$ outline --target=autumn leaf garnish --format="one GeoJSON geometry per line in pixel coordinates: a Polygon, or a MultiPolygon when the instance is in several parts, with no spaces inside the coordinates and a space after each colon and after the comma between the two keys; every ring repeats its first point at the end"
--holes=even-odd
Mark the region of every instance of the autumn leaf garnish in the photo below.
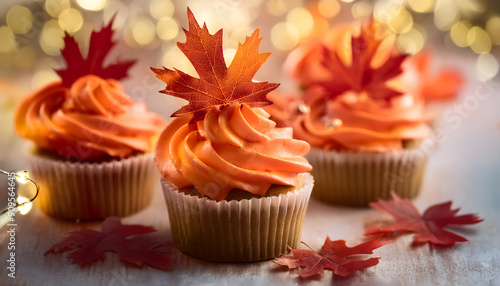
{"type": "Polygon", "coordinates": [[[394,217],[394,222],[392,225],[379,227],[371,227],[366,230],[365,235],[380,234],[386,234],[398,231],[415,232],[414,241],[415,244],[427,243],[437,246],[451,246],[458,242],[465,242],[467,239],[444,229],[448,225],[460,225],[475,224],[484,221],[474,214],[468,214],[455,216],[460,209],[451,210],[451,201],[431,206],[421,215],[410,199],[400,198],[392,191],[392,200],[385,201],[380,199],[376,202],[370,203],[370,207],[376,210],[389,214],[394,217]]]}
{"type": "Polygon", "coordinates": [[[463,76],[457,71],[450,68],[446,68],[435,73],[431,71],[431,55],[430,51],[424,51],[408,59],[415,65],[419,75],[419,82],[422,88],[422,96],[426,101],[437,100],[449,100],[455,98],[458,92],[465,80],[463,76]]]}
{"type": "Polygon", "coordinates": [[[177,44],[179,48],[191,62],[200,77],[196,78],[176,69],[172,70],[165,68],[161,69],[151,68],[158,78],[165,82],[168,87],[160,92],[188,100],[190,103],[173,113],[172,117],[182,117],[193,116],[190,123],[195,122],[203,118],[208,111],[217,106],[226,105],[234,102],[245,103],[251,107],[261,107],[272,103],[266,97],[267,93],[277,88],[279,84],[264,82],[253,82],[252,79],[257,71],[270,55],[269,53],[259,54],[258,49],[261,40],[258,28],[250,37],[246,37],[244,44],[239,44],[234,58],[230,66],[226,67],[223,55],[222,42],[222,29],[211,36],[205,24],[200,27],[190,9],[188,8],[189,31],[184,30],[186,37],[186,42],[177,44]]]}
{"type": "Polygon", "coordinates": [[[372,254],[374,249],[378,248],[390,242],[391,241],[385,241],[371,240],[353,247],[347,247],[344,240],[331,241],[328,236],[320,251],[297,249],[291,249],[292,256],[282,256],[274,260],[276,264],[289,267],[291,269],[298,269],[297,273],[302,277],[307,277],[318,274],[323,274],[325,269],[333,271],[334,274],[344,277],[350,275],[356,271],[365,269],[378,264],[380,258],[371,258],[364,260],[358,259],[358,255],[365,254],[372,254]]]}
{"type": "MultiPolygon", "coordinates": [[[[351,36],[350,51],[350,63],[345,63],[336,49],[330,49],[325,46],[323,50],[324,59],[323,64],[330,74],[329,78],[321,84],[327,90],[327,94],[330,98],[334,98],[345,92],[351,90],[359,93],[366,91],[369,96],[375,99],[382,99],[387,101],[392,98],[402,94],[401,92],[393,89],[387,85],[388,81],[399,75],[403,72],[401,65],[407,56],[399,53],[395,53],[391,50],[385,51],[387,57],[382,58],[380,63],[374,63],[376,57],[381,57],[379,49],[385,49],[382,44],[385,37],[378,35],[380,32],[379,24],[372,18],[367,24],[362,26],[358,36],[351,36]]],[[[339,44],[338,48],[343,48],[339,44]]]]}
{"type": "Polygon", "coordinates": [[[115,17],[113,16],[109,23],[99,31],[92,31],[90,39],[88,54],[85,60],[74,38],[66,32],[64,39],[65,47],[60,51],[67,64],[66,69],[55,70],[62,79],[62,86],[69,87],[80,77],[91,74],[96,75],[104,79],[112,78],[118,80],[127,77],[128,70],[135,62],[135,60],[129,61],[120,61],[103,67],[104,62],[107,55],[116,43],[112,39],[113,33],[112,26],[115,17]]]}
{"type": "Polygon", "coordinates": [[[157,231],[152,227],[148,227],[140,225],[122,225],[120,219],[116,217],[109,217],[102,223],[101,232],[88,229],[79,230],[71,233],[47,251],[45,255],[51,253],[61,253],[67,251],[71,251],[67,256],[71,263],[82,265],[93,262],[104,257],[104,252],[115,252],[124,261],[140,266],[145,264],[162,269],[169,269],[169,257],[168,255],[172,244],[161,239],[143,235],[157,231]]]}

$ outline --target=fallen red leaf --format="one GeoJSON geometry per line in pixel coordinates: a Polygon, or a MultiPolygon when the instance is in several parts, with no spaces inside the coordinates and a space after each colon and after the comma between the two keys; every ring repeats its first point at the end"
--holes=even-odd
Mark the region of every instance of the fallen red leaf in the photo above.
{"type": "Polygon", "coordinates": [[[66,256],[72,264],[84,265],[105,257],[104,252],[114,252],[124,261],[140,266],[145,264],[162,269],[168,269],[170,264],[168,255],[172,244],[161,239],[143,235],[157,231],[153,227],[149,227],[140,225],[122,225],[120,218],[114,217],[109,217],[102,223],[101,232],[89,229],[85,229],[73,232],[66,236],[64,239],[52,246],[45,254],[54,253],[61,253],[67,251],[71,252],[66,256]]]}
{"type": "Polygon", "coordinates": [[[160,69],[151,68],[158,78],[165,82],[168,87],[160,92],[188,100],[190,102],[174,113],[173,117],[193,116],[190,122],[195,122],[203,118],[207,112],[216,106],[225,105],[235,102],[245,103],[251,107],[261,107],[272,103],[266,97],[267,93],[277,88],[279,84],[264,82],[253,82],[252,79],[257,71],[270,55],[269,53],[259,54],[258,49],[261,40],[258,29],[249,37],[247,37],[244,43],[239,45],[231,65],[227,68],[223,57],[222,40],[222,29],[213,35],[208,32],[206,25],[200,27],[190,9],[188,8],[189,31],[184,30],[186,37],[186,43],[178,43],[179,48],[191,62],[200,77],[196,78],[176,69],[172,70],[166,68],[160,69]]]}
{"type": "Polygon", "coordinates": [[[392,191],[392,200],[385,201],[380,199],[376,202],[370,203],[370,207],[376,210],[389,214],[394,217],[395,221],[392,225],[379,227],[371,227],[366,230],[365,235],[382,234],[386,234],[401,231],[415,232],[417,233],[414,237],[414,243],[428,243],[438,246],[451,246],[458,242],[463,242],[468,240],[463,237],[444,229],[448,225],[465,225],[478,223],[482,221],[479,217],[473,214],[468,214],[457,216],[455,215],[460,209],[451,210],[451,201],[431,206],[421,215],[410,199],[400,198],[392,191]]]}
{"type": "Polygon", "coordinates": [[[371,240],[351,248],[346,246],[346,242],[342,240],[331,241],[329,237],[327,237],[324,244],[319,252],[311,250],[295,249],[291,249],[292,256],[282,256],[274,260],[276,264],[289,267],[291,269],[298,269],[297,273],[302,277],[306,277],[318,274],[323,274],[325,269],[331,270],[336,275],[344,277],[350,275],[356,271],[365,269],[378,264],[380,258],[370,258],[366,260],[359,260],[357,255],[364,254],[372,254],[374,249],[378,248],[390,242],[390,241],[371,240]]]}
{"type": "Polygon", "coordinates": [[[79,49],[78,45],[73,37],[66,33],[64,39],[65,46],[61,53],[67,64],[66,69],[56,70],[56,71],[62,79],[62,86],[71,87],[72,83],[82,76],[91,74],[96,75],[104,79],[112,78],[118,80],[127,77],[128,70],[136,61],[123,61],[114,63],[104,67],[103,66],[106,57],[112,48],[117,43],[112,41],[113,32],[112,28],[114,16],[108,24],[99,31],[92,31],[90,39],[88,54],[85,60],[79,49]]]}
{"type": "Polygon", "coordinates": [[[330,74],[328,79],[321,84],[327,89],[327,94],[330,98],[334,98],[347,91],[352,90],[359,93],[366,91],[367,95],[375,99],[382,99],[387,101],[391,98],[403,94],[387,85],[388,81],[399,75],[403,72],[401,65],[407,56],[399,53],[394,53],[391,49],[379,54],[379,49],[384,49],[381,45],[385,37],[377,36],[380,32],[379,24],[375,20],[371,19],[367,24],[362,26],[359,36],[351,36],[350,54],[351,58],[350,64],[346,64],[341,58],[338,50],[324,47],[324,55],[323,64],[330,74]],[[384,59],[376,65],[374,63],[374,57],[380,57],[384,59]]]}

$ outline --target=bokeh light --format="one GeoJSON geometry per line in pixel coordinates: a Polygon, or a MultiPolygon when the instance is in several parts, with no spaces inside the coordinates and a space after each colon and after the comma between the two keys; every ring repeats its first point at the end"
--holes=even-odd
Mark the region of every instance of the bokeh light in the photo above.
{"type": "Polygon", "coordinates": [[[498,45],[500,45],[500,16],[496,15],[488,19],[486,23],[486,30],[489,35],[491,39],[493,44],[498,45]]]}
{"type": "Polygon", "coordinates": [[[399,35],[396,42],[399,50],[403,53],[412,55],[416,54],[421,51],[424,46],[425,42],[425,35],[422,29],[416,28],[418,27],[414,27],[408,31],[404,33],[399,35]]]}
{"type": "Polygon", "coordinates": [[[403,2],[399,3],[388,1],[377,1],[373,9],[373,14],[374,18],[380,21],[385,22],[389,21],[392,18],[397,14],[403,9],[403,2]]]}
{"type": "Polygon", "coordinates": [[[31,30],[33,23],[33,16],[30,10],[23,6],[15,6],[11,8],[7,14],[6,19],[7,26],[16,34],[23,34],[27,33],[31,30]]]}
{"type": "Polygon", "coordinates": [[[76,0],[77,4],[82,8],[86,10],[93,11],[99,11],[103,9],[107,5],[108,1],[109,0],[76,0]]]}
{"type": "Polygon", "coordinates": [[[371,3],[367,1],[358,1],[354,3],[351,9],[351,12],[354,18],[356,19],[369,16],[372,12],[373,11],[373,7],[371,3]]]}
{"type": "Polygon", "coordinates": [[[286,0],[269,0],[266,6],[268,13],[274,16],[280,16],[284,14],[287,10],[286,0]]]}
{"type": "Polygon", "coordinates": [[[133,24],[132,29],[132,34],[134,39],[139,45],[144,46],[148,45],[148,44],[152,43],[155,38],[155,34],[156,28],[153,22],[148,18],[142,18],[133,24]]]}
{"type": "Polygon", "coordinates": [[[271,41],[275,47],[281,50],[289,50],[294,48],[298,44],[299,40],[299,33],[294,26],[287,22],[281,22],[274,26],[271,31],[271,41]]]}
{"type": "Polygon", "coordinates": [[[70,8],[70,1],[68,0],[46,0],[44,6],[45,10],[50,16],[54,17],[58,17],[61,12],[69,8],[70,8]]]}
{"type": "Polygon", "coordinates": [[[452,40],[455,44],[456,45],[460,47],[467,47],[469,46],[468,35],[469,31],[472,26],[468,21],[460,21],[455,24],[452,28],[450,32],[450,35],[452,40]]]}
{"type": "Polygon", "coordinates": [[[287,22],[295,27],[297,31],[300,38],[304,38],[310,34],[313,28],[314,24],[313,18],[310,12],[304,8],[298,7],[300,8],[295,8],[290,11],[287,16],[287,22]]]}
{"type": "Polygon", "coordinates": [[[47,55],[56,56],[60,55],[60,49],[64,47],[64,42],[63,40],[64,34],[63,30],[59,26],[58,20],[53,19],[46,22],[39,37],[39,42],[42,49],[47,55]]]}
{"type": "Polygon", "coordinates": [[[412,27],[413,23],[413,19],[411,14],[406,10],[405,9],[401,9],[400,11],[389,18],[388,22],[387,22],[389,27],[393,32],[398,33],[405,33],[409,31],[412,27]]]}
{"type": "Polygon", "coordinates": [[[67,32],[71,34],[76,32],[80,30],[83,24],[83,17],[79,10],[73,8],[69,8],[60,13],[58,20],[58,21],[60,28],[67,32]]]}
{"type": "Polygon", "coordinates": [[[162,40],[167,41],[175,39],[177,36],[179,31],[179,27],[177,23],[173,18],[167,17],[162,17],[158,22],[156,26],[156,31],[158,35],[158,37],[162,40]]]}
{"type": "Polygon", "coordinates": [[[480,54],[476,61],[476,69],[478,76],[480,80],[488,80],[496,76],[499,70],[499,64],[497,60],[491,53],[480,54]]]}
{"type": "Polygon", "coordinates": [[[113,16],[115,16],[113,27],[115,29],[119,29],[125,25],[128,19],[129,15],[129,11],[127,6],[122,2],[118,0],[111,0],[106,6],[103,10],[103,19],[105,23],[108,23],[113,16]]]}
{"type": "Polygon", "coordinates": [[[9,27],[5,26],[1,26],[0,29],[0,39],[2,39],[0,42],[0,53],[4,53],[11,52],[17,49],[17,42],[16,42],[14,33],[9,27]]]}
{"type": "Polygon", "coordinates": [[[434,10],[435,0],[408,0],[408,3],[411,9],[416,12],[419,13],[427,13],[432,12],[433,8],[434,10]]]}
{"type": "Polygon", "coordinates": [[[454,24],[460,20],[460,14],[455,2],[447,0],[441,0],[436,3],[434,13],[434,23],[438,29],[445,31],[450,31],[454,24]]]}
{"type": "Polygon", "coordinates": [[[60,78],[57,74],[53,69],[43,69],[34,73],[31,83],[33,91],[34,90],[40,88],[47,84],[56,80],[60,80],[60,78]]]}
{"type": "Polygon", "coordinates": [[[469,30],[467,40],[468,38],[468,43],[472,50],[476,53],[481,54],[485,53],[489,53],[492,47],[492,43],[490,38],[487,32],[481,28],[477,26],[475,26],[469,30]]]}
{"type": "Polygon", "coordinates": [[[340,3],[336,0],[319,0],[318,5],[318,10],[320,14],[324,17],[329,18],[335,17],[340,11],[341,9],[340,3]]]}
{"type": "Polygon", "coordinates": [[[171,1],[167,0],[153,0],[149,5],[149,10],[151,14],[155,19],[159,20],[165,17],[172,17],[175,11],[175,7],[173,3],[171,1]]]}

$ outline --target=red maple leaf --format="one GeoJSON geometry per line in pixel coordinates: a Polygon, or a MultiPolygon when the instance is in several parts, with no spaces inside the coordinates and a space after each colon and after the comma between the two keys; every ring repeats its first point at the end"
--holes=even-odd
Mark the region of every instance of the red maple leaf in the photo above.
{"type": "Polygon", "coordinates": [[[226,67],[223,55],[222,42],[222,29],[213,35],[209,33],[205,23],[201,28],[188,7],[189,31],[184,30],[186,37],[186,42],[177,44],[179,48],[191,62],[200,77],[196,78],[176,69],[172,70],[166,68],[160,69],[151,68],[158,78],[165,82],[168,87],[160,92],[188,100],[190,103],[173,113],[173,117],[193,116],[190,123],[196,122],[204,117],[207,112],[216,106],[227,105],[234,102],[245,103],[251,107],[261,107],[272,103],[265,97],[267,93],[277,88],[279,84],[264,82],[253,82],[252,79],[257,71],[270,55],[270,53],[258,54],[258,47],[261,41],[258,28],[250,37],[246,37],[244,44],[239,44],[234,58],[230,66],[226,67]]]}
{"type": "Polygon", "coordinates": [[[366,260],[359,260],[357,256],[361,254],[372,254],[374,249],[378,248],[390,242],[386,241],[372,240],[350,248],[346,246],[346,242],[342,240],[331,241],[329,237],[327,237],[324,244],[319,252],[311,250],[295,249],[291,249],[292,256],[282,256],[274,260],[276,264],[289,267],[291,269],[298,269],[297,273],[302,277],[306,277],[318,274],[323,274],[325,269],[331,270],[335,274],[344,277],[350,275],[356,271],[365,269],[378,264],[380,258],[370,258],[366,260]]]}
{"type": "Polygon", "coordinates": [[[430,51],[424,51],[408,59],[416,66],[419,76],[420,83],[422,87],[422,95],[425,100],[447,100],[455,98],[458,92],[465,80],[461,73],[453,69],[447,68],[436,73],[431,71],[431,55],[430,51]]]}
{"type": "Polygon", "coordinates": [[[122,225],[119,217],[109,217],[102,223],[101,232],[89,229],[85,229],[73,232],[66,236],[64,239],[52,246],[45,254],[54,253],[61,253],[67,251],[71,251],[67,256],[71,263],[82,265],[90,263],[99,259],[104,259],[104,252],[115,252],[122,260],[136,265],[141,266],[145,263],[151,266],[163,269],[168,269],[170,264],[168,255],[172,244],[160,239],[143,235],[157,231],[153,227],[149,227],[140,225],[122,225]]]}
{"type": "Polygon", "coordinates": [[[74,38],[65,32],[64,40],[65,46],[61,53],[67,64],[66,69],[56,70],[56,71],[62,79],[62,86],[70,87],[79,78],[85,75],[91,74],[96,75],[104,79],[112,78],[118,80],[127,77],[128,69],[137,61],[118,61],[103,68],[105,58],[116,43],[112,41],[113,32],[112,27],[115,16],[113,16],[109,23],[98,32],[92,31],[90,39],[88,54],[85,60],[74,38]]]}
{"type": "Polygon", "coordinates": [[[479,223],[484,220],[473,214],[468,214],[457,216],[455,215],[460,209],[451,210],[451,201],[431,206],[421,215],[410,199],[400,198],[392,191],[392,200],[385,201],[380,199],[376,202],[370,203],[370,207],[376,210],[389,214],[394,217],[395,221],[392,225],[379,227],[371,227],[366,230],[365,235],[380,234],[386,234],[398,231],[408,231],[417,233],[414,237],[414,243],[419,244],[428,242],[432,245],[441,246],[451,246],[458,242],[465,242],[467,239],[444,229],[447,225],[463,225],[479,223]]]}
{"type": "Polygon", "coordinates": [[[401,64],[407,56],[399,53],[390,53],[387,58],[375,66],[373,62],[374,58],[381,47],[384,38],[378,35],[381,29],[378,24],[372,18],[367,24],[362,26],[359,36],[352,36],[350,48],[351,56],[351,60],[349,64],[344,63],[336,49],[330,49],[324,46],[323,51],[324,58],[322,63],[330,73],[329,79],[320,84],[325,87],[330,98],[334,98],[347,91],[352,90],[359,93],[366,91],[371,98],[378,99],[383,99],[387,101],[391,98],[402,94],[402,93],[387,86],[387,82],[403,72],[401,64]]]}

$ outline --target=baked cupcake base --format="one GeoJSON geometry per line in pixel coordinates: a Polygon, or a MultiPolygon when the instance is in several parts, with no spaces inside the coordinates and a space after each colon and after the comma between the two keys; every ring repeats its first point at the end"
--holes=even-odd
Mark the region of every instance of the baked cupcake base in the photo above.
{"type": "Polygon", "coordinates": [[[193,195],[180,190],[162,177],[161,182],[168,209],[171,230],[174,242],[180,251],[195,257],[207,260],[223,262],[247,262],[271,259],[288,252],[288,247],[296,248],[300,240],[302,226],[314,180],[309,173],[299,174],[299,182],[296,187],[287,192],[278,195],[247,199],[225,201],[217,201],[193,195]]]}
{"type": "Polygon", "coordinates": [[[342,152],[325,150],[313,147],[306,157],[313,167],[311,174],[316,178],[312,196],[322,201],[334,204],[349,206],[365,207],[378,199],[391,199],[391,190],[403,198],[414,198],[419,194],[424,176],[428,158],[434,147],[432,140],[423,140],[410,148],[399,151],[395,151],[380,153],[358,152],[342,152]]]}
{"type": "Polygon", "coordinates": [[[39,153],[35,149],[27,152],[27,162],[29,167],[30,177],[40,185],[40,192],[36,202],[42,211],[57,218],[76,220],[99,220],[111,216],[117,216],[122,217],[140,211],[150,203],[159,174],[155,166],[152,153],[138,155],[123,159],[97,163],[79,162],[72,162],[39,153]]]}

